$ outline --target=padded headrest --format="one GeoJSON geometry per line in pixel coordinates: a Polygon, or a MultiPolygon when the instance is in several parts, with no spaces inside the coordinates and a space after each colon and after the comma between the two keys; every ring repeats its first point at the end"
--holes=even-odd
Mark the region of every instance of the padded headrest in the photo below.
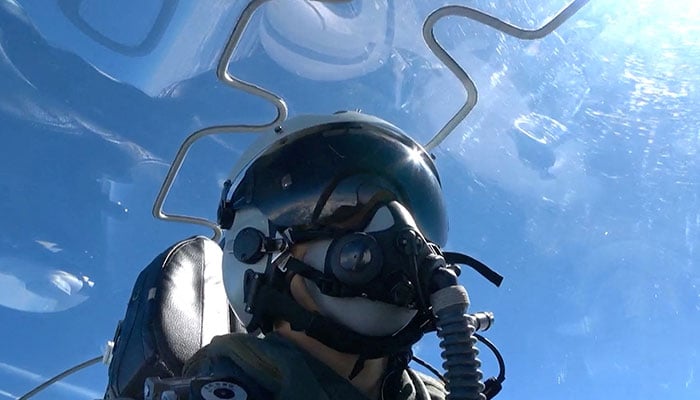
{"type": "Polygon", "coordinates": [[[140,273],[134,286],[124,319],[120,323],[115,335],[113,357],[109,367],[109,381],[106,398],[128,397],[142,399],[144,380],[149,377],[169,378],[180,375],[184,363],[203,346],[209,343],[214,336],[235,332],[247,332],[235,313],[229,306],[222,279],[222,251],[219,245],[206,237],[197,236],[179,242],[160,254],[140,273]]]}

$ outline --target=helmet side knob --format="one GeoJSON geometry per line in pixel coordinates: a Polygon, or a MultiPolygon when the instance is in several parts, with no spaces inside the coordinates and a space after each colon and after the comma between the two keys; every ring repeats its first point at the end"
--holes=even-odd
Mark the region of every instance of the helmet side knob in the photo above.
{"type": "Polygon", "coordinates": [[[264,234],[260,231],[252,227],[248,227],[241,230],[234,239],[233,252],[236,259],[241,262],[247,264],[254,264],[261,260],[265,253],[265,243],[266,239],[264,234]]]}

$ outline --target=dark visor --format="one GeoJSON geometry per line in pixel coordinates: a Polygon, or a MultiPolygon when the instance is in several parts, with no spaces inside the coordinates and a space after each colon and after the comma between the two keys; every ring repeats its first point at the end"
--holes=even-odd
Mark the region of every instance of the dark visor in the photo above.
{"type": "Polygon", "coordinates": [[[361,221],[356,218],[378,201],[397,200],[409,210],[427,239],[441,245],[446,244],[447,224],[439,177],[430,156],[418,145],[402,134],[368,124],[353,122],[323,124],[283,137],[251,164],[233,195],[230,203],[236,209],[249,204],[259,208],[276,226],[298,230],[349,229],[360,229],[364,226],[353,226],[352,221],[361,221]]]}

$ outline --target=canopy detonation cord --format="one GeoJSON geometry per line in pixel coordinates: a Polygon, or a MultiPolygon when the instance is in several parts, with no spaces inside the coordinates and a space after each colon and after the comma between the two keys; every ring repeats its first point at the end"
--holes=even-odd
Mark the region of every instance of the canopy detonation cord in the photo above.
{"type": "Polygon", "coordinates": [[[38,393],[42,391],[54,383],[58,382],[64,378],[77,372],[88,367],[103,361],[104,356],[100,355],[100,356],[94,358],[86,361],[68,369],[64,371],[50,379],[42,383],[38,386],[33,389],[22,396],[17,399],[19,400],[25,400],[29,399],[38,393]]]}
{"type": "MultiPolygon", "coordinates": [[[[219,125],[201,129],[188,136],[178,150],[154,203],[152,211],[154,217],[167,221],[190,223],[206,226],[214,231],[213,240],[217,241],[221,238],[222,230],[217,223],[198,217],[170,214],[163,211],[163,205],[189,149],[195,142],[205,136],[221,133],[262,132],[276,127],[286,120],[288,112],[287,106],[282,98],[271,91],[232,76],[228,71],[232,56],[253,14],[258,8],[270,0],[252,0],[245,8],[235,26],[223,51],[217,67],[216,73],[219,80],[235,89],[239,89],[268,101],[274,105],[278,115],[270,122],[258,125],[219,125]]],[[[447,123],[425,145],[426,150],[430,151],[442,142],[466,117],[477,103],[478,95],[477,89],[470,77],[437,41],[434,35],[434,26],[439,20],[451,16],[461,16],[477,21],[511,36],[527,40],[539,39],[549,34],[577,12],[591,0],[571,0],[573,1],[541,27],[536,29],[524,29],[513,25],[475,9],[463,6],[444,6],[432,12],[425,20],[423,26],[423,37],[428,47],[443,64],[454,74],[464,87],[467,93],[466,101],[447,123]]],[[[351,2],[353,0],[316,0],[320,2],[337,3],[351,2]]]]}
{"type": "Polygon", "coordinates": [[[478,93],[476,86],[471,78],[437,41],[434,34],[434,27],[439,20],[451,16],[459,16],[474,20],[497,30],[505,34],[524,40],[530,40],[541,39],[552,32],[582,8],[590,0],[573,0],[540,28],[534,29],[524,29],[513,25],[471,7],[452,5],[442,7],[432,12],[426,19],[423,26],[423,36],[426,43],[435,56],[448,68],[464,87],[467,93],[467,100],[453,116],[425,146],[426,150],[430,151],[444,140],[466,117],[477,103],[478,93]]]}
{"type": "Polygon", "coordinates": [[[217,77],[226,84],[268,101],[274,105],[277,111],[277,116],[270,122],[258,125],[223,125],[213,126],[201,129],[189,135],[178,150],[154,203],[152,211],[154,217],[167,221],[191,223],[208,227],[214,231],[213,240],[218,241],[222,235],[222,231],[218,224],[203,218],[181,215],[169,214],[163,211],[163,205],[188,151],[195,142],[205,136],[222,133],[259,132],[271,129],[281,124],[287,117],[288,110],[284,100],[279,96],[270,91],[232,76],[228,71],[232,56],[254,12],[263,4],[270,0],[254,0],[247,5],[236,24],[223,51],[216,70],[217,77]]]}

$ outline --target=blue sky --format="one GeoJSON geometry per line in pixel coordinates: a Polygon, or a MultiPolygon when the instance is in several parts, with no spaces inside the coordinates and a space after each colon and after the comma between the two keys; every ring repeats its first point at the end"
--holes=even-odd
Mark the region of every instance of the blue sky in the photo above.
{"type": "MultiPolygon", "coordinates": [[[[548,37],[531,43],[507,37],[486,27],[455,17],[437,23],[436,38],[476,82],[480,99],[473,111],[435,151],[451,220],[448,249],[466,252],[488,263],[507,278],[499,290],[466,270],[461,279],[470,293],[473,310],[494,310],[498,321],[488,336],[498,345],[507,361],[508,377],[502,397],[586,399],[596,397],[695,399],[700,392],[697,380],[700,297],[697,250],[700,236],[698,152],[700,148],[700,8],[687,0],[666,4],[658,0],[629,3],[593,1],[548,37]]],[[[0,335],[0,398],[15,398],[55,373],[100,354],[123,313],[135,276],[152,258],[178,239],[209,232],[199,227],[155,221],[149,211],[171,160],[184,138],[197,129],[221,123],[260,123],[272,119],[275,111],[268,103],[218,82],[213,68],[243,4],[225,1],[189,2],[127,1],[121,9],[101,9],[79,1],[77,10],[61,8],[62,2],[0,1],[0,123],[3,141],[0,151],[0,319],[7,328],[0,335]]],[[[350,5],[291,7],[290,1],[274,0],[257,12],[232,59],[231,73],[283,95],[292,115],[356,109],[387,119],[424,144],[466,100],[462,86],[423,43],[419,24],[441,2],[355,1],[350,5]]],[[[221,182],[254,135],[238,134],[207,138],[193,146],[165,206],[170,211],[214,219],[221,182]]],[[[497,7],[483,0],[468,3],[519,25],[532,28],[564,6],[565,2],[521,0],[497,7]]],[[[101,397],[106,381],[106,366],[94,366],[37,398],[68,399],[101,397]]],[[[418,354],[439,366],[437,339],[428,337],[417,348],[418,354]]],[[[485,374],[497,373],[494,359],[482,348],[485,374]]]]}

